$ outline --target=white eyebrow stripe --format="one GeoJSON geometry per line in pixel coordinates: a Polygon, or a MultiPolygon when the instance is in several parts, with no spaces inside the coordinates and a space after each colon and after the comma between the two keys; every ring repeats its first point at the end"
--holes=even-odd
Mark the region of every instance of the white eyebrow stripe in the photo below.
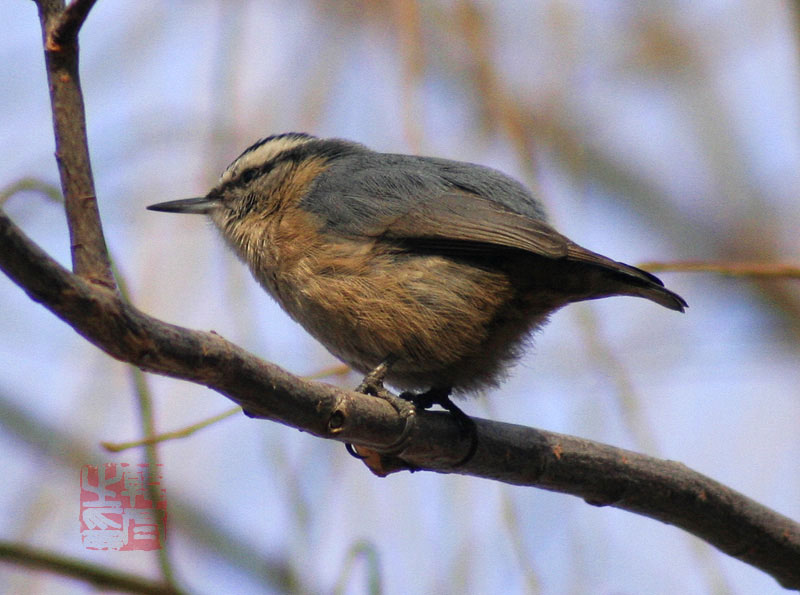
{"type": "Polygon", "coordinates": [[[277,138],[262,144],[253,150],[247,151],[234,161],[225,171],[220,178],[220,184],[224,184],[235,178],[238,173],[247,169],[260,166],[271,161],[279,155],[291,149],[314,140],[316,140],[312,137],[305,138],[301,137],[285,137],[281,138],[277,138]]]}

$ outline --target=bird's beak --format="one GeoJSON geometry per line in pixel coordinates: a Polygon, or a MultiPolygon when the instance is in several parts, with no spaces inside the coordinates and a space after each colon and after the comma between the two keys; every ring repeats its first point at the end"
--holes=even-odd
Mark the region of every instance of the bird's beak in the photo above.
{"type": "Polygon", "coordinates": [[[146,207],[148,210],[166,212],[192,214],[206,214],[221,206],[221,202],[219,198],[206,196],[208,197],[202,197],[176,200],[154,204],[146,207]]]}

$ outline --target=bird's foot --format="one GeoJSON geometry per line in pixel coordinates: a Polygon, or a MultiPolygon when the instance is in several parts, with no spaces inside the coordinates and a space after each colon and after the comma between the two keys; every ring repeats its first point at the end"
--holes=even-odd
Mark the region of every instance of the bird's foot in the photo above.
{"type": "MultiPolygon", "coordinates": [[[[384,387],[383,382],[396,358],[388,357],[365,376],[355,391],[380,398],[389,403],[405,421],[405,426],[400,436],[393,446],[389,448],[389,451],[401,449],[411,431],[411,419],[416,410],[412,402],[394,395],[384,387]]],[[[347,451],[352,456],[359,459],[365,459],[371,456],[362,454],[350,443],[345,443],[347,451]]]]}
{"type": "Polygon", "coordinates": [[[455,466],[462,466],[471,460],[477,450],[478,442],[477,426],[473,420],[450,399],[451,388],[434,387],[422,393],[403,392],[399,397],[410,402],[417,408],[424,410],[428,409],[434,405],[438,405],[449,412],[458,426],[462,439],[470,438],[470,446],[466,454],[455,466]]]}

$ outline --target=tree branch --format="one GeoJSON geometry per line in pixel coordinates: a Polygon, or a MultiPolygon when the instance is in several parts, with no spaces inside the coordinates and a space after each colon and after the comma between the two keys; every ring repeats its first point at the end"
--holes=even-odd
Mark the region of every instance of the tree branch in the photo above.
{"type": "Polygon", "coordinates": [[[420,411],[406,420],[385,401],[321,383],[305,381],[244,351],[216,334],[184,329],[147,316],[102,286],[89,283],[60,266],[31,241],[0,211],[0,267],[36,301],[42,304],[108,354],[146,370],[207,385],[240,405],[253,417],[273,420],[319,436],[351,443],[384,453],[380,462],[384,473],[405,469],[464,474],[571,494],[599,506],[611,506],[654,518],[689,531],[723,551],[774,576],[784,587],[800,589],[800,526],[789,519],[680,464],[646,456],[583,439],[504,423],[477,419],[478,447],[474,457],[462,467],[454,467],[469,446],[460,440],[459,429],[447,413],[420,411]]]}
{"type": "Polygon", "coordinates": [[[56,25],[52,30],[51,35],[52,45],[65,45],[77,43],[77,39],[78,33],[93,6],[96,0],[73,0],[61,13],[56,25]]]}
{"type": "Polygon", "coordinates": [[[75,273],[93,282],[114,289],[115,285],[98,211],[86,135],[85,111],[79,77],[77,34],[94,1],[76,0],[65,10],[61,0],[38,0],[38,7],[44,42],[46,67],[52,106],[57,160],[63,193],[70,235],[73,269],[75,273]]]}

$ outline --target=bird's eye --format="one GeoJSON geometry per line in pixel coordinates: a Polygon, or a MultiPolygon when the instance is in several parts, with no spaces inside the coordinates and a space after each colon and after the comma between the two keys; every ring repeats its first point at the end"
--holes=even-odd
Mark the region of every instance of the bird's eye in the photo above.
{"type": "Polygon", "coordinates": [[[239,180],[244,184],[248,184],[254,180],[258,174],[258,170],[254,168],[251,168],[246,170],[240,175],[239,180]]]}

